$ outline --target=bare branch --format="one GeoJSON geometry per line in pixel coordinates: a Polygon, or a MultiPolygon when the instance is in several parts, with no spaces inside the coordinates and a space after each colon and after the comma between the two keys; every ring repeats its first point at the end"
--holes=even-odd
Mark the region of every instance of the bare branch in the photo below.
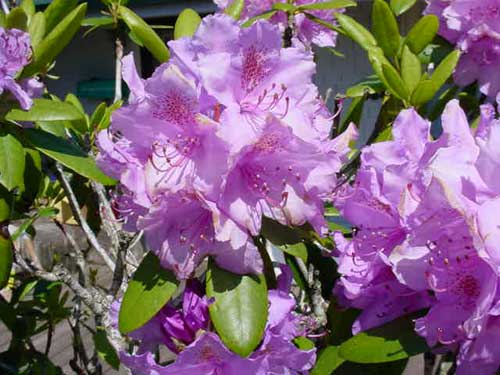
{"type": "Polygon", "coordinates": [[[115,93],[114,102],[121,100],[122,96],[122,67],[123,49],[123,45],[120,39],[117,37],[115,41],[115,93]]]}
{"type": "Polygon", "coordinates": [[[88,224],[81,211],[78,202],[70,184],[68,180],[64,174],[62,166],[58,163],[56,163],[56,167],[58,172],[60,181],[63,188],[69,201],[70,206],[73,214],[80,225],[90,243],[95,249],[103,259],[107,266],[114,272],[115,264],[104,248],[99,243],[94,233],[88,224]]]}

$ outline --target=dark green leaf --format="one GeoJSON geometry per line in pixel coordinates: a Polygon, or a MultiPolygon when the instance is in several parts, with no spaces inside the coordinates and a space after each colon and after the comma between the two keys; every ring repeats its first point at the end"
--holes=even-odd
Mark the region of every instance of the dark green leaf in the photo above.
{"type": "Polygon", "coordinates": [[[44,37],[46,30],[46,24],[45,17],[43,12],[37,12],[32,18],[29,25],[28,29],[31,39],[32,47],[36,47],[44,37]]]}
{"type": "Polygon", "coordinates": [[[32,107],[28,111],[24,111],[17,109],[13,109],[7,114],[6,119],[12,121],[44,121],[48,122],[53,121],[76,120],[80,120],[84,119],[83,114],[71,104],[47,99],[35,99],[32,107]]]}
{"type": "Polygon", "coordinates": [[[374,0],[372,11],[372,31],[377,43],[382,49],[386,56],[395,56],[398,50],[400,42],[400,38],[398,25],[395,17],[388,5],[384,0],[374,0]]]}
{"type": "Polygon", "coordinates": [[[314,342],[303,336],[298,336],[300,337],[296,337],[293,341],[296,346],[301,350],[306,351],[314,349],[315,345],[314,342]]]}
{"type": "Polygon", "coordinates": [[[60,22],[77,6],[78,0],[52,0],[48,6],[45,10],[45,14],[47,30],[51,30],[60,22]]]}
{"type": "Polygon", "coordinates": [[[7,239],[0,235],[0,290],[4,288],[7,284],[9,279],[13,261],[13,254],[12,243],[10,239],[7,239]]]}
{"type": "Polygon", "coordinates": [[[390,64],[382,64],[382,71],[388,85],[388,89],[396,96],[401,99],[405,100],[409,98],[409,92],[408,88],[403,81],[396,69],[390,64]]]}
{"type": "Polygon", "coordinates": [[[232,17],[237,20],[239,20],[245,5],[245,0],[232,0],[231,5],[227,6],[224,12],[228,15],[232,17]]]}
{"type": "Polygon", "coordinates": [[[427,45],[431,43],[436,35],[439,28],[439,19],[434,15],[425,15],[411,28],[405,40],[405,44],[409,46],[410,49],[413,53],[418,55],[427,45]]]}
{"type": "Polygon", "coordinates": [[[287,244],[295,244],[301,242],[302,238],[299,232],[295,229],[281,224],[271,219],[264,217],[262,222],[261,233],[264,237],[270,241],[275,245],[279,246],[287,244]]]}
{"type": "Polygon", "coordinates": [[[24,179],[25,159],[25,155],[23,147],[19,140],[13,135],[2,131],[0,134],[0,182],[6,189],[11,190],[15,188],[24,189],[24,179]]]}
{"type": "Polygon", "coordinates": [[[78,148],[64,139],[38,129],[26,129],[25,132],[29,140],[37,150],[57,161],[81,175],[90,179],[100,182],[105,185],[112,185],[116,183],[114,180],[104,174],[97,166],[94,160],[84,153],[78,148]]]}
{"type": "Polygon", "coordinates": [[[411,52],[409,48],[405,45],[403,49],[401,60],[401,75],[404,82],[408,88],[411,93],[420,81],[422,74],[422,69],[420,59],[416,55],[411,52]]]}
{"type": "Polygon", "coordinates": [[[354,309],[346,309],[337,305],[333,299],[332,300],[327,310],[327,326],[330,333],[328,337],[328,344],[331,345],[337,346],[352,337],[352,328],[353,324],[361,312],[354,309]]]}
{"type": "Polygon", "coordinates": [[[415,4],[417,0],[390,0],[390,6],[393,12],[398,16],[404,13],[408,10],[415,4]]]}
{"type": "Polygon", "coordinates": [[[431,75],[430,79],[438,90],[441,86],[445,84],[448,79],[452,74],[457,64],[460,57],[460,51],[454,50],[444,58],[431,75]]]}
{"type": "Polygon", "coordinates": [[[307,290],[308,288],[307,282],[304,277],[299,268],[296,258],[292,256],[285,253],[285,261],[292,271],[293,277],[299,288],[303,290],[307,290]]]}
{"type": "Polygon", "coordinates": [[[286,244],[278,247],[283,251],[293,256],[297,257],[301,259],[305,262],[307,262],[307,249],[304,243],[299,243],[295,244],[286,244]]]}
{"type": "Polygon", "coordinates": [[[80,25],[88,27],[101,26],[106,26],[111,25],[115,22],[114,21],[112,17],[105,16],[101,17],[93,17],[85,18],[80,25]]]}
{"type": "Polygon", "coordinates": [[[25,12],[22,8],[18,7],[11,10],[11,12],[7,15],[6,22],[6,27],[9,28],[13,28],[21,30],[27,30],[27,26],[28,18],[25,12]]]}
{"type": "Polygon", "coordinates": [[[418,107],[426,103],[431,100],[437,91],[437,88],[431,80],[424,80],[426,79],[420,81],[416,87],[413,92],[410,100],[411,104],[418,107]]]}
{"type": "Polygon", "coordinates": [[[335,370],[334,375],[402,375],[407,365],[408,359],[404,359],[402,360],[387,363],[369,364],[364,364],[349,362],[345,362],[335,370]]]}
{"type": "Polygon", "coordinates": [[[35,10],[35,5],[33,0],[22,0],[20,6],[24,11],[28,17],[28,19],[32,19],[30,18],[35,14],[36,8],[35,10]]]}
{"type": "Polygon", "coordinates": [[[45,68],[47,64],[51,63],[62,50],[67,46],[79,29],[81,21],[86,13],[87,5],[85,2],[69,13],[62,21],[58,23],[56,27],[52,29],[49,25],[46,11],[46,30],[51,30],[39,44],[34,49],[34,61],[24,69],[22,76],[25,77],[30,76],[45,68]]]}
{"type": "Polygon", "coordinates": [[[132,279],[129,283],[120,308],[119,317],[119,328],[122,333],[129,333],[141,327],[158,313],[163,306],[167,303],[177,289],[178,282],[172,272],[163,268],[160,264],[159,258],[150,252],[145,257],[136,271],[132,279]]]}
{"type": "Polygon", "coordinates": [[[100,358],[111,366],[113,369],[118,370],[120,365],[120,361],[116,351],[113,346],[109,341],[107,337],[105,329],[98,328],[96,332],[93,337],[94,341],[95,348],[100,358]]]}
{"type": "Polygon", "coordinates": [[[334,0],[332,1],[328,1],[316,3],[301,5],[297,8],[300,10],[307,10],[328,9],[336,9],[356,6],[357,5],[355,1],[349,0],[334,0]]]}
{"type": "Polygon", "coordinates": [[[195,10],[189,8],[185,8],[179,15],[176,21],[174,29],[174,39],[179,39],[183,37],[189,37],[193,36],[201,22],[201,18],[195,10]]]}
{"type": "Polygon", "coordinates": [[[424,339],[416,334],[414,330],[414,324],[410,318],[404,317],[378,328],[372,329],[358,334],[340,345],[339,353],[341,357],[349,361],[359,363],[379,363],[395,361],[403,359],[425,352],[428,348],[424,339]]]}
{"type": "Polygon", "coordinates": [[[149,50],[154,57],[160,62],[166,62],[169,58],[170,55],[168,49],[163,41],[153,29],[139,16],[127,7],[121,6],[119,8],[120,15],[129,28],[140,41],[145,48],[149,50]]]}
{"type": "Polygon", "coordinates": [[[363,48],[367,50],[378,45],[373,35],[363,26],[352,18],[341,13],[336,13],[335,16],[339,24],[346,34],[363,48]]]}
{"type": "Polygon", "coordinates": [[[339,346],[328,346],[320,352],[315,365],[310,375],[329,375],[333,373],[345,360],[339,355],[339,346]]]}
{"type": "Polygon", "coordinates": [[[221,339],[229,349],[242,356],[247,356],[254,350],[261,341],[267,321],[268,307],[267,287],[263,276],[247,275],[237,275],[219,268],[214,262],[210,262],[206,278],[206,290],[208,298],[214,298],[214,302],[209,307],[210,317],[221,339]]]}

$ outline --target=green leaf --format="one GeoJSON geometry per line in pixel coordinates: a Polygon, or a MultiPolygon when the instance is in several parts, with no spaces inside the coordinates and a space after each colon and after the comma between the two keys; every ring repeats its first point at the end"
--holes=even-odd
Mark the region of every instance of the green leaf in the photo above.
{"type": "Polygon", "coordinates": [[[363,48],[367,50],[373,47],[378,46],[376,40],[372,34],[363,26],[352,18],[341,13],[336,13],[335,16],[339,24],[346,34],[363,48]]]}
{"type": "Polygon", "coordinates": [[[101,17],[92,17],[86,18],[81,22],[81,26],[87,27],[102,26],[106,26],[111,25],[115,22],[114,21],[112,17],[105,16],[101,17]]]}
{"type": "Polygon", "coordinates": [[[439,19],[434,15],[426,15],[419,20],[410,30],[408,34],[405,39],[405,43],[410,49],[413,53],[418,55],[426,46],[432,42],[436,35],[439,28],[439,19]]]}
{"type": "Polygon", "coordinates": [[[51,122],[49,121],[80,120],[84,119],[83,114],[76,108],[72,104],[45,99],[35,99],[32,107],[27,111],[16,109],[11,110],[6,116],[6,119],[12,121],[44,121],[51,122]]]}
{"type": "Polygon", "coordinates": [[[408,88],[403,81],[396,69],[390,64],[382,64],[382,71],[388,85],[388,89],[396,96],[401,99],[405,100],[409,98],[409,92],[408,88]]]}
{"type": "Polygon", "coordinates": [[[35,5],[33,1],[34,0],[22,0],[21,5],[20,3],[20,8],[22,8],[27,16],[28,16],[28,19],[31,19],[35,13],[36,9],[35,10],[35,5]]]}
{"type": "Polygon", "coordinates": [[[417,0],[390,0],[390,6],[393,12],[398,16],[404,13],[408,10],[415,4],[417,0]]]}
{"type": "Polygon", "coordinates": [[[403,49],[401,60],[401,75],[404,82],[408,88],[411,93],[420,81],[422,74],[422,69],[420,59],[416,55],[411,52],[409,48],[405,45],[403,49]]]}
{"type": "Polygon", "coordinates": [[[141,42],[144,47],[149,50],[154,57],[160,62],[166,62],[169,58],[170,55],[167,47],[163,41],[158,35],[144,20],[131,10],[128,8],[123,6],[119,6],[119,13],[123,20],[134,34],[141,42]]]}
{"type": "Polygon", "coordinates": [[[357,5],[358,4],[354,1],[350,0],[332,0],[334,1],[330,1],[308,4],[299,6],[298,9],[301,10],[312,10],[333,9],[337,9],[342,8],[353,7],[357,5]]]}
{"type": "Polygon", "coordinates": [[[263,276],[247,275],[237,275],[219,268],[214,262],[210,262],[206,276],[206,293],[209,298],[214,298],[214,302],[209,307],[210,317],[219,335],[224,343],[229,349],[242,356],[247,356],[256,348],[262,339],[267,321],[268,307],[267,287],[263,276]]]}
{"type": "Polygon", "coordinates": [[[282,250],[282,251],[293,256],[297,257],[301,259],[306,263],[307,263],[307,259],[308,255],[307,249],[304,243],[300,242],[301,243],[293,244],[286,244],[278,247],[282,250]]]}
{"type": "Polygon", "coordinates": [[[289,3],[284,3],[277,2],[273,3],[273,9],[282,11],[287,12],[293,12],[298,8],[294,5],[289,3]]]}
{"type": "Polygon", "coordinates": [[[35,48],[40,42],[43,38],[45,34],[46,30],[46,25],[45,16],[43,12],[37,12],[32,18],[29,25],[28,29],[31,39],[32,46],[35,48]]]}
{"type": "Polygon", "coordinates": [[[9,28],[13,28],[21,30],[26,30],[27,26],[28,18],[25,12],[22,8],[18,7],[11,10],[11,12],[7,15],[6,22],[6,27],[9,28]]]}
{"type": "Polygon", "coordinates": [[[314,342],[307,338],[303,336],[299,336],[294,339],[293,342],[296,346],[298,348],[301,350],[306,351],[311,350],[315,348],[315,346],[314,342]]]}
{"type": "Polygon", "coordinates": [[[385,91],[385,87],[379,78],[375,75],[371,75],[362,81],[351,87],[346,90],[346,96],[351,98],[360,97],[369,94],[371,95],[385,91]]]}
{"type": "Polygon", "coordinates": [[[64,139],[53,135],[39,129],[26,129],[25,133],[30,141],[36,149],[74,171],[83,176],[101,183],[105,185],[112,185],[116,183],[113,179],[107,176],[98,168],[93,159],[84,153],[78,148],[64,139]]]}
{"type": "Polygon", "coordinates": [[[418,107],[426,103],[432,99],[437,91],[434,83],[431,80],[425,79],[419,82],[413,92],[410,100],[411,104],[418,107]]]}
{"type": "Polygon", "coordinates": [[[44,11],[46,19],[46,24],[47,30],[51,30],[66,17],[66,15],[70,13],[77,6],[78,0],[55,0],[50,2],[50,3],[44,11]]]}
{"type": "Polygon", "coordinates": [[[4,288],[7,284],[9,279],[13,261],[13,254],[12,243],[10,239],[5,238],[0,234],[0,290],[4,288]]]}
{"type": "Polygon", "coordinates": [[[382,49],[386,56],[394,56],[398,52],[400,41],[400,36],[397,21],[394,15],[386,2],[382,0],[375,0],[373,4],[372,13],[372,31],[377,43],[382,49]]]}
{"type": "Polygon", "coordinates": [[[289,244],[295,244],[301,242],[302,238],[300,234],[296,229],[283,225],[278,222],[268,218],[263,217],[261,229],[261,234],[275,245],[279,246],[289,244]]]}
{"type": "Polygon", "coordinates": [[[328,346],[320,352],[315,365],[310,375],[329,375],[333,373],[337,368],[346,361],[339,355],[339,346],[328,346]]]}
{"type": "Polygon", "coordinates": [[[125,334],[134,331],[142,326],[157,314],[160,310],[168,301],[177,290],[178,282],[172,272],[162,267],[159,260],[154,254],[150,252],[144,258],[129,283],[120,308],[119,317],[119,328],[121,332],[125,334]]]}
{"type": "Polygon", "coordinates": [[[430,78],[437,90],[443,85],[445,84],[448,79],[452,74],[457,64],[460,57],[460,51],[454,50],[445,57],[441,62],[435,69],[430,78]]]}
{"type": "Polygon", "coordinates": [[[339,353],[341,357],[349,361],[359,363],[380,363],[396,361],[403,359],[425,352],[428,348],[424,339],[416,334],[414,330],[414,326],[410,318],[404,317],[378,328],[372,329],[358,334],[340,345],[339,353]]]}
{"type": "Polygon", "coordinates": [[[189,37],[193,36],[201,22],[201,18],[195,10],[189,8],[185,8],[179,15],[176,21],[174,29],[174,39],[179,39],[183,37],[189,37]]]}
{"type": "Polygon", "coordinates": [[[65,102],[71,105],[79,111],[81,115],[81,119],[71,120],[71,127],[81,134],[85,134],[89,128],[89,120],[87,115],[83,106],[77,97],[73,93],[68,93],[65,99],[65,102]]]}
{"type": "Polygon", "coordinates": [[[2,131],[0,134],[0,183],[9,191],[19,187],[20,190],[24,190],[24,180],[25,158],[24,148],[19,140],[13,135],[2,131]]]}
{"type": "Polygon", "coordinates": [[[67,46],[79,29],[81,21],[86,13],[87,5],[85,2],[72,11],[53,29],[49,26],[48,19],[46,21],[46,30],[51,30],[47,36],[34,48],[34,61],[24,69],[22,76],[25,77],[30,76],[45,68],[47,64],[51,63],[62,50],[67,46]]]}
{"type": "Polygon", "coordinates": [[[224,12],[228,15],[232,17],[237,20],[239,20],[245,5],[245,1],[243,0],[233,0],[229,6],[227,6],[224,12]]]}
{"type": "Polygon", "coordinates": [[[5,29],[6,21],[6,16],[4,12],[0,9],[0,27],[4,27],[5,29]]]}
{"type": "Polygon", "coordinates": [[[366,364],[362,364],[350,362],[345,362],[340,366],[336,370],[333,374],[338,375],[400,375],[404,374],[404,371],[407,366],[408,359],[404,359],[402,360],[386,363],[366,364]]]}
{"type": "Polygon", "coordinates": [[[277,10],[269,10],[251,18],[246,21],[242,24],[242,27],[246,27],[245,28],[250,26],[257,21],[261,19],[266,20],[270,19],[273,16],[277,13],[277,10]]]}
{"type": "Polygon", "coordinates": [[[95,348],[99,357],[104,361],[110,365],[113,369],[118,370],[120,366],[120,361],[115,349],[108,339],[105,330],[101,328],[98,328],[93,336],[95,348]]]}

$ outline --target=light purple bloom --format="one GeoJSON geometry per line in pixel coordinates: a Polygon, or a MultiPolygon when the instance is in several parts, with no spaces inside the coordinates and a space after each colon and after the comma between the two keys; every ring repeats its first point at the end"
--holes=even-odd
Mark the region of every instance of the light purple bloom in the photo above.
{"type": "Polygon", "coordinates": [[[7,90],[14,95],[19,102],[21,107],[26,110],[30,108],[32,104],[32,100],[29,94],[20,84],[15,81],[16,76],[28,63],[31,57],[31,42],[29,34],[23,31],[16,29],[5,29],[0,26],[0,94],[7,90]]]}
{"type": "Polygon", "coordinates": [[[461,50],[462,55],[454,75],[456,82],[461,85],[468,85],[477,80],[482,93],[494,98],[500,91],[500,80],[496,73],[500,66],[500,0],[483,0],[479,1],[463,0],[429,0],[426,13],[435,14],[440,17],[440,34],[461,50]]]}

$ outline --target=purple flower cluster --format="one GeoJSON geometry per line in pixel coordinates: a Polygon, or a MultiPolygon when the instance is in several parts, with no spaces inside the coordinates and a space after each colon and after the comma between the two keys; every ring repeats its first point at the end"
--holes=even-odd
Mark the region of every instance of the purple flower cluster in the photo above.
{"type": "Polygon", "coordinates": [[[500,267],[500,255],[498,248],[500,237],[500,184],[498,178],[500,171],[500,155],[498,149],[500,138],[500,120],[496,119],[493,107],[489,105],[481,106],[481,119],[476,129],[470,128],[464,113],[455,100],[446,106],[442,117],[443,133],[438,139],[432,140],[429,133],[430,124],[419,116],[413,109],[402,111],[393,125],[393,140],[372,145],[363,150],[360,169],[353,185],[345,186],[335,194],[335,202],[348,221],[356,227],[351,241],[336,233],[337,256],[341,278],[334,290],[343,305],[363,309],[353,327],[354,333],[377,326],[411,312],[428,308],[427,314],[415,321],[416,332],[425,338],[430,347],[439,345],[453,351],[458,350],[458,374],[493,374],[500,365],[500,353],[495,342],[500,339],[500,296],[497,289],[500,267]]]}
{"type": "Polygon", "coordinates": [[[38,95],[40,83],[34,79],[24,81],[20,84],[15,81],[16,76],[28,63],[31,57],[31,42],[29,34],[23,31],[16,29],[5,29],[0,26],[0,95],[6,90],[13,94],[20,104],[21,108],[26,110],[30,108],[32,104],[32,97],[38,95]]]}
{"type": "MultiPolygon", "coordinates": [[[[309,19],[304,13],[297,13],[293,18],[295,35],[293,40],[296,45],[297,41],[306,46],[313,44],[322,47],[335,47],[338,33],[309,19]]],[[[253,18],[273,9],[273,3],[287,3],[283,0],[249,0],[245,2],[245,6],[241,15],[241,23],[253,18]]],[[[307,13],[325,22],[336,25],[336,21],[334,16],[335,12],[343,12],[344,8],[334,9],[317,9],[307,10],[307,13]]],[[[268,19],[269,21],[279,26],[282,31],[288,26],[288,22],[287,15],[283,12],[278,12],[268,19]]],[[[298,6],[303,5],[316,4],[324,1],[318,0],[296,0],[293,4],[298,6]]],[[[214,0],[215,3],[223,10],[231,4],[233,0],[214,0]]]]}
{"type": "Polygon", "coordinates": [[[428,0],[426,13],[437,15],[440,19],[440,34],[449,41],[457,46],[463,53],[455,72],[455,79],[458,84],[465,85],[478,81],[481,92],[490,97],[494,97],[500,93],[500,78],[498,74],[500,67],[500,0],[428,0]]]}
{"type": "MultiPolygon", "coordinates": [[[[217,334],[210,331],[210,320],[208,312],[209,302],[204,294],[202,286],[195,279],[188,280],[182,299],[182,307],[176,308],[169,303],[148,323],[129,335],[141,343],[137,354],[121,354],[121,361],[136,374],[174,375],[211,374],[229,375],[238,373],[251,375],[282,374],[304,374],[313,366],[316,357],[315,349],[304,351],[299,349],[292,343],[293,339],[304,334],[303,317],[293,312],[296,301],[289,294],[291,279],[291,270],[284,268],[278,280],[281,288],[269,291],[269,316],[263,340],[256,350],[246,358],[241,357],[227,349],[217,334]],[[161,343],[177,354],[175,362],[167,366],[162,366],[156,363],[153,354],[161,343]]],[[[115,304],[115,311],[119,307],[115,304]]]]}
{"type": "Polygon", "coordinates": [[[349,150],[349,138],[356,135],[353,127],[340,138],[330,141],[331,116],[320,99],[312,78],[315,68],[311,54],[298,47],[282,48],[280,29],[262,20],[242,30],[231,17],[220,14],[205,18],[194,36],[170,42],[171,60],[157,69],[151,78],[143,80],[137,75],[131,54],[124,59],[124,77],[131,90],[129,104],[114,113],[111,128],[97,135],[100,152],[98,161],[103,170],[121,181],[121,192],[116,200],[116,207],[124,221],[126,230],[144,230],[148,244],[159,257],[163,266],[173,270],[180,279],[188,279],[205,256],[212,255],[220,266],[236,273],[260,272],[263,264],[251,237],[260,234],[262,216],[266,216],[285,225],[301,225],[308,222],[319,232],[327,230],[323,213],[323,199],[329,196],[336,185],[336,174],[349,150]]]}

